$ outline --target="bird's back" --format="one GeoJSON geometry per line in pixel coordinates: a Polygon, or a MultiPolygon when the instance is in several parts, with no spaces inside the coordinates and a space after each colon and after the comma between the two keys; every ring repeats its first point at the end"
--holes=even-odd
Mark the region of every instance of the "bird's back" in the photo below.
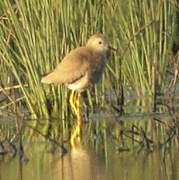
{"type": "Polygon", "coordinates": [[[96,72],[94,71],[100,71],[104,63],[104,57],[100,54],[91,49],[91,48],[84,46],[85,47],[80,47],[73,50],[62,60],[52,72],[42,78],[41,82],[49,84],[53,83],[56,84],[69,84],[79,79],[84,76],[87,72],[91,74],[94,73],[96,72]]]}

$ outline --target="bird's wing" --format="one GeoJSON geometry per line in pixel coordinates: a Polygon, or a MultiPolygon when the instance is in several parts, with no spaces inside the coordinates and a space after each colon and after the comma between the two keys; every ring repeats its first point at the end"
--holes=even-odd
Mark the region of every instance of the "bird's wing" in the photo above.
{"type": "Polygon", "coordinates": [[[87,71],[90,65],[90,58],[92,58],[89,49],[85,47],[81,47],[71,51],[61,62],[62,63],[58,64],[56,68],[50,73],[47,76],[43,77],[41,82],[50,84],[51,83],[58,84],[62,84],[66,83],[66,84],[74,82],[76,80],[80,79],[87,71]]]}

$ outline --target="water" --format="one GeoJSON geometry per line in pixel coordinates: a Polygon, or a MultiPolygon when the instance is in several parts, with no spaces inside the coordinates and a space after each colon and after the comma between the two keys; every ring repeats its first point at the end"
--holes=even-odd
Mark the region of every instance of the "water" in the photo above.
{"type": "Polygon", "coordinates": [[[177,148],[167,151],[169,152],[159,151],[149,152],[145,151],[138,153],[134,151],[127,151],[119,152],[113,150],[112,147],[109,147],[108,152],[107,159],[103,158],[95,153],[94,150],[88,150],[83,147],[79,147],[71,150],[67,152],[63,157],[57,152],[53,153],[46,149],[46,144],[40,143],[33,143],[31,144],[27,144],[24,146],[26,150],[25,151],[24,157],[22,160],[17,154],[13,159],[10,155],[6,156],[1,156],[0,164],[1,174],[1,179],[6,180],[42,180],[40,179],[47,180],[105,180],[113,180],[126,179],[137,180],[142,179],[149,180],[153,179],[154,180],[163,179],[161,180],[170,179],[179,179],[179,160],[178,162],[179,154],[177,148]]]}
{"type": "MultiPolygon", "coordinates": [[[[33,122],[29,121],[24,127],[23,131],[21,133],[21,139],[16,133],[15,148],[14,150],[10,143],[10,139],[6,138],[6,143],[1,143],[0,156],[0,177],[4,180],[50,180],[120,180],[118,179],[135,180],[143,179],[147,180],[156,179],[168,180],[179,179],[179,160],[178,162],[179,154],[178,149],[179,145],[177,137],[175,137],[167,143],[168,136],[160,137],[164,130],[160,129],[161,132],[155,132],[154,128],[148,124],[153,122],[155,115],[159,118],[170,118],[165,114],[161,115],[152,113],[150,116],[141,115],[131,116],[122,116],[118,121],[110,115],[106,116],[102,112],[90,117],[91,121],[83,125],[83,132],[82,143],[78,143],[72,150],[69,146],[68,135],[64,136],[64,141],[54,137],[54,142],[52,135],[48,137],[44,137],[45,132],[42,132],[43,126],[42,122],[35,128],[39,131],[34,130],[34,134],[28,139],[29,125],[33,125],[33,122]],[[145,129],[147,138],[151,138],[152,143],[147,146],[146,139],[142,136],[136,135],[130,132],[131,127],[136,124],[140,129],[133,129],[137,132],[141,132],[140,128],[145,129]],[[155,141],[160,139],[160,146],[155,148],[155,141]],[[148,132],[145,128],[147,122],[148,132]],[[125,133],[124,134],[121,139],[121,132],[125,133]],[[125,122],[125,127],[121,122],[121,121],[125,122]],[[154,137],[155,133],[157,134],[158,138],[154,137]],[[128,138],[134,135],[134,139],[128,138]],[[64,149],[60,148],[63,143],[64,149]],[[3,154],[2,152],[7,152],[7,154],[3,154]],[[101,113],[105,116],[100,116],[101,113]],[[122,129],[123,127],[123,131],[118,131],[122,129]]],[[[12,127],[16,125],[14,124],[11,118],[8,123],[7,119],[0,123],[12,127]]],[[[53,124],[58,127],[58,120],[54,120],[53,124]]],[[[160,124],[157,123],[158,129],[160,124]]]]}

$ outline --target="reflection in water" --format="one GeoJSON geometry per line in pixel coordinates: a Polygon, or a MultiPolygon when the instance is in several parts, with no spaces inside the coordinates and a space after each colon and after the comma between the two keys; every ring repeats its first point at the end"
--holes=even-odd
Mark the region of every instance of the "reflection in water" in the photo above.
{"type": "Polygon", "coordinates": [[[0,179],[5,180],[73,180],[121,180],[119,179],[137,180],[141,179],[150,180],[166,179],[168,180],[179,179],[179,163],[178,159],[179,157],[179,153],[177,145],[172,150],[167,152],[161,151],[148,152],[144,150],[144,151],[138,154],[133,151],[129,152],[123,152],[119,153],[115,151],[112,147],[108,148],[108,158],[106,163],[102,157],[100,158],[93,152],[88,151],[82,147],[74,149],[65,154],[62,158],[58,152],[54,153],[50,153],[48,149],[46,144],[33,144],[29,144],[26,148],[25,155],[27,159],[25,161],[20,159],[18,155],[14,158],[7,156],[1,157],[0,162],[0,179]]]}
{"type": "Polygon", "coordinates": [[[104,167],[101,162],[100,163],[94,155],[94,154],[89,152],[82,148],[83,147],[77,148],[76,147],[73,149],[58,161],[55,168],[55,173],[58,178],[58,179],[67,180],[82,180],[101,179],[105,179],[104,167]]]}

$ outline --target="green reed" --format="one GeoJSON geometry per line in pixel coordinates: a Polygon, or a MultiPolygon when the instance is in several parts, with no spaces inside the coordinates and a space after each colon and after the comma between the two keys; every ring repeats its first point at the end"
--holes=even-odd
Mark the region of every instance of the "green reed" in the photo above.
{"type": "MultiPolygon", "coordinates": [[[[84,45],[89,36],[95,33],[104,33],[109,39],[110,44],[118,50],[111,53],[110,59],[101,83],[95,86],[92,90],[87,92],[85,103],[90,105],[93,110],[95,106],[104,106],[108,103],[107,92],[112,91],[117,95],[114,103],[117,104],[120,94],[120,82],[124,88],[129,86],[139,95],[144,95],[148,94],[154,97],[159,88],[164,84],[167,67],[169,63],[169,49],[172,41],[173,25],[175,21],[175,12],[174,5],[169,1],[158,0],[156,1],[129,1],[97,1],[67,1],[58,0],[48,1],[27,1],[21,0],[12,2],[9,0],[1,0],[0,5],[0,68],[3,72],[3,77],[1,77],[1,85],[8,86],[19,84],[21,88],[18,92],[25,97],[25,102],[29,111],[31,112],[34,118],[44,117],[48,120],[51,116],[60,118],[63,122],[63,126],[66,126],[65,119],[70,116],[68,105],[68,90],[64,87],[42,85],[40,82],[42,75],[52,70],[65,55],[72,49],[80,45],[84,45]],[[28,87],[24,86],[28,83],[28,87]]],[[[152,108],[155,103],[155,97],[150,103],[152,108]]]]}

